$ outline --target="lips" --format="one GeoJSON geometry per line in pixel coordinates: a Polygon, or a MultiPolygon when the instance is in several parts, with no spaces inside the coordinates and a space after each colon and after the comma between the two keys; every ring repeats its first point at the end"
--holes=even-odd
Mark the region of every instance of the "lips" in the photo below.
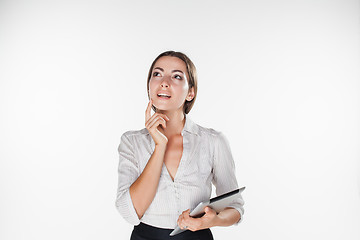
{"type": "Polygon", "coordinates": [[[171,95],[167,93],[161,92],[157,94],[158,97],[164,99],[170,99],[171,97],[171,95]]]}

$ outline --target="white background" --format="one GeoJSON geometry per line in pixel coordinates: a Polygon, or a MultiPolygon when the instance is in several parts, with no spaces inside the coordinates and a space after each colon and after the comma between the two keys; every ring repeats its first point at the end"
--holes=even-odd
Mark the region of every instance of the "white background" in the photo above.
{"type": "Polygon", "coordinates": [[[1,0],[0,8],[0,240],[38,239],[110,240],[129,239],[132,227],[122,219],[115,207],[118,156],[117,149],[122,132],[144,128],[144,112],[147,104],[146,85],[147,70],[156,56],[166,50],[182,51],[192,59],[198,69],[199,81],[198,99],[189,115],[197,124],[224,132],[230,143],[236,164],[239,185],[248,187],[243,194],[245,202],[244,220],[240,225],[226,228],[214,227],[213,232],[216,239],[339,239],[360,240],[360,197],[359,130],[360,114],[359,53],[360,1],[343,0],[323,1],[173,1],[9,1],[1,0]]]}

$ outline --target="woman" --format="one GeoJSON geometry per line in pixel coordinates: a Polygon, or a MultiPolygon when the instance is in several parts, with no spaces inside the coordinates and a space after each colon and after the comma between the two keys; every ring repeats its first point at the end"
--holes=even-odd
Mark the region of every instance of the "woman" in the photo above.
{"type": "Polygon", "coordinates": [[[195,66],[185,54],[178,52],[168,51],[161,54],[153,61],[148,74],[147,85],[149,101],[145,114],[145,128],[138,131],[129,131],[124,133],[121,138],[121,142],[118,149],[120,157],[118,170],[119,176],[119,181],[117,193],[116,206],[122,216],[129,222],[135,226],[131,236],[131,240],[161,239],[194,239],[209,240],[213,238],[209,228],[215,226],[228,226],[236,224],[242,220],[243,210],[243,202],[240,198],[218,214],[210,208],[205,209],[205,215],[200,218],[193,218],[189,216],[190,212],[199,202],[210,199],[212,187],[211,183],[215,184],[217,196],[238,188],[235,172],[234,163],[227,140],[222,133],[209,128],[202,127],[194,123],[187,115],[190,111],[195,101],[197,92],[197,79],[195,66]],[[170,233],[178,224],[181,228],[190,230],[171,237],[170,233]],[[151,116],[151,107],[156,112],[151,116]]]}

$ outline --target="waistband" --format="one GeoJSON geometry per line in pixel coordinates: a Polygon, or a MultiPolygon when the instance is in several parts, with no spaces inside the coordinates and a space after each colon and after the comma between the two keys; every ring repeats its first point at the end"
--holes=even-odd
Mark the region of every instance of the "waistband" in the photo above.
{"type": "Polygon", "coordinates": [[[155,227],[144,223],[140,223],[139,225],[135,226],[131,237],[131,240],[186,240],[196,239],[203,240],[213,240],[213,237],[210,229],[205,229],[193,232],[189,230],[186,231],[181,233],[174,236],[169,236],[169,234],[174,230],[172,229],[167,229],[155,227]]]}

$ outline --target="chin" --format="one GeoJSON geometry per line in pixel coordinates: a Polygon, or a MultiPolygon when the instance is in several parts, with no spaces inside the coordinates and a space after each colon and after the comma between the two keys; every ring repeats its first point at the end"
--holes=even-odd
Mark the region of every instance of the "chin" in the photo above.
{"type": "Polygon", "coordinates": [[[173,111],[177,109],[172,107],[171,107],[166,104],[154,104],[155,108],[156,106],[157,111],[173,111]]]}
{"type": "Polygon", "coordinates": [[[159,101],[155,100],[153,103],[153,104],[159,112],[160,111],[175,111],[182,107],[181,105],[177,106],[177,104],[173,102],[169,102],[159,101]]]}
{"type": "Polygon", "coordinates": [[[165,107],[159,107],[155,106],[158,112],[159,111],[167,111],[172,110],[172,109],[165,107]]]}

